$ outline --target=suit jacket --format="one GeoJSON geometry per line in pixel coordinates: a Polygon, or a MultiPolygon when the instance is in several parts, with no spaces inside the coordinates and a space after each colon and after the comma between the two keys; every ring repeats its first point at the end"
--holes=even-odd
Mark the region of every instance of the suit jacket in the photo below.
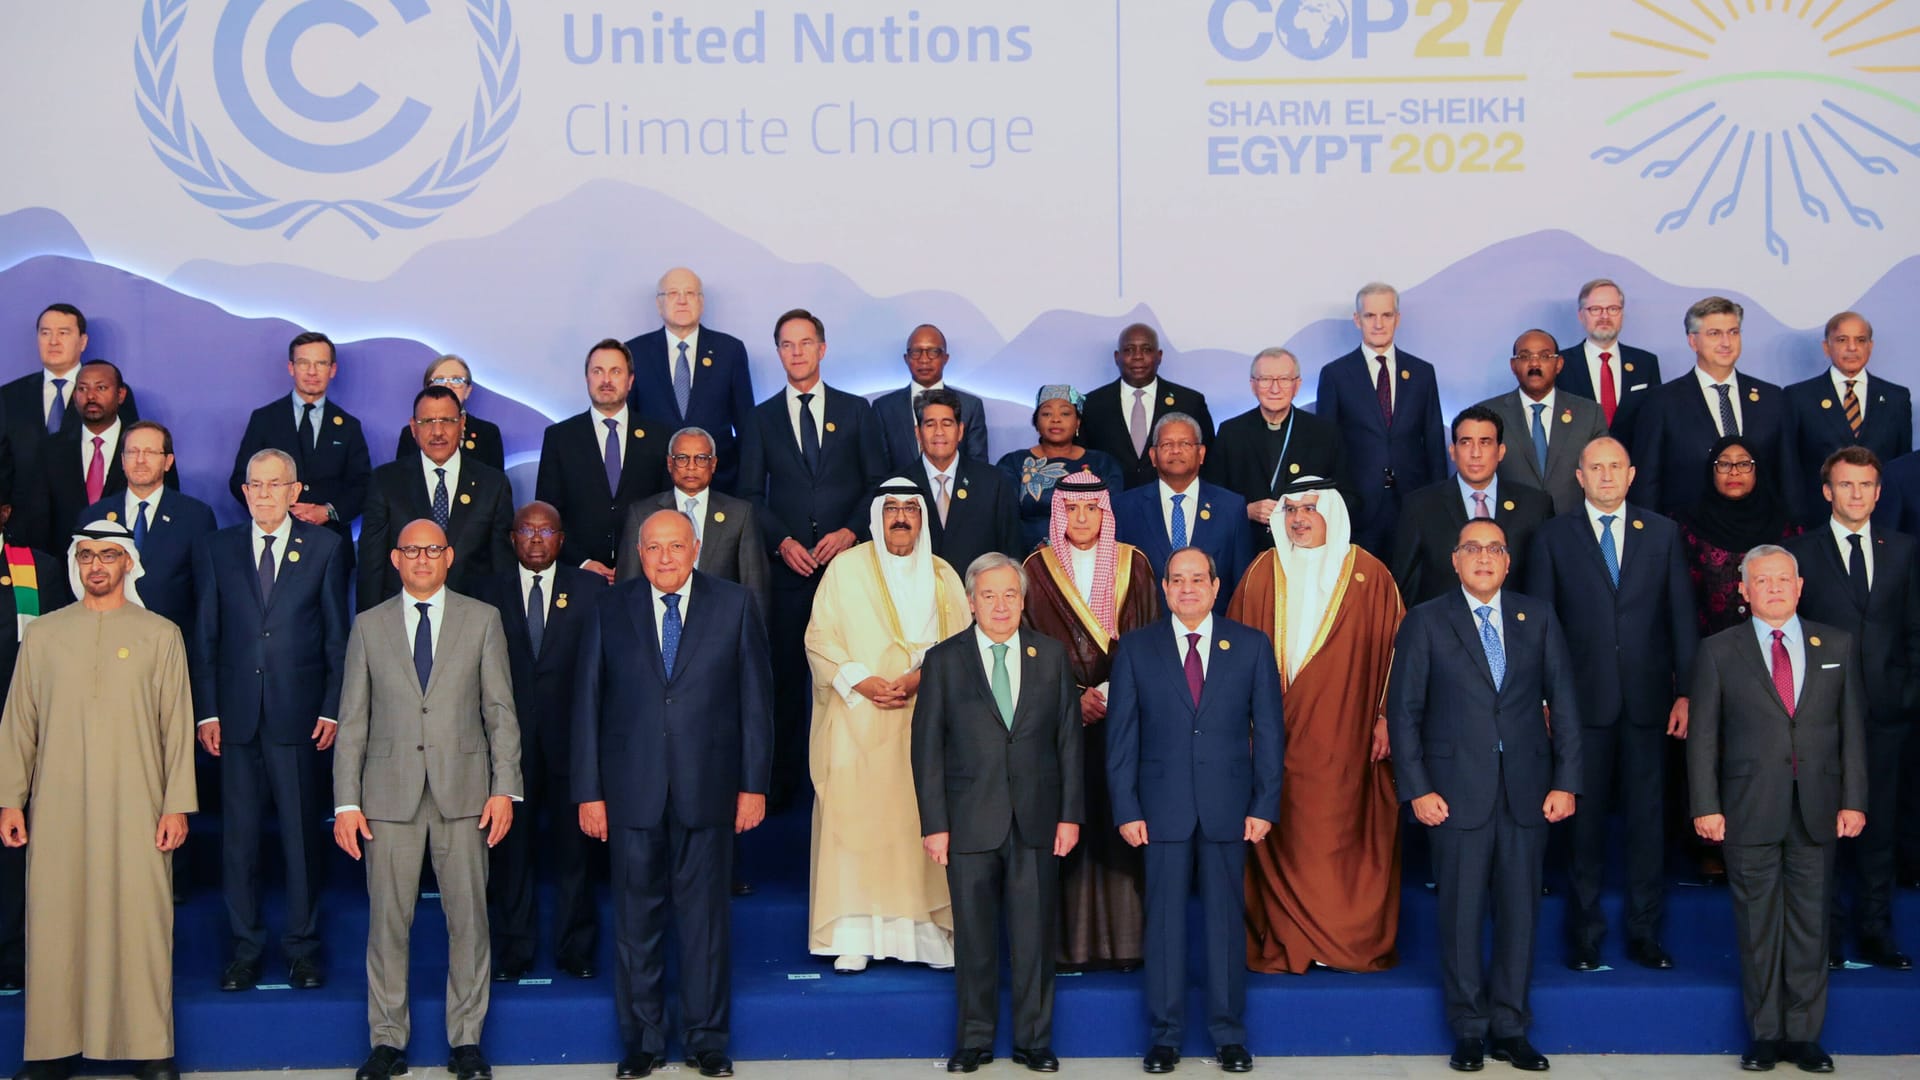
{"type": "MultiPolygon", "coordinates": [[[[0,576],[6,579],[0,585],[0,625],[0,670],[7,672],[7,678],[0,681],[0,706],[4,703],[19,649],[18,609],[14,593],[11,572],[0,576]]],[[[68,573],[64,561],[39,551],[32,551],[36,571],[39,612],[46,615],[72,602],[68,573]]]]}
{"type": "Polygon", "coordinates": [[[1314,412],[1340,430],[1344,436],[1347,466],[1358,498],[1351,511],[1356,542],[1384,549],[1391,540],[1401,497],[1447,477],[1446,433],[1433,366],[1405,350],[1396,348],[1395,363],[1399,379],[1390,426],[1381,417],[1371,363],[1358,348],[1320,369],[1314,412]],[[1385,481],[1391,473],[1391,488],[1385,481]]]}
{"type": "Polygon", "coordinates": [[[444,818],[476,818],[491,796],[523,797],[519,727],[515,713],[508,650],[498,613],[491,606],[449,590],[443,590],[442,624],[427,688],[422,691],[413,662],[413,643],[406,631],[403,610],[410,597],[399,595],[360,615],[354,622],[347,649],[334,763],[334,805],[358,805],[369,820],[410,821],[423,797],[432,797],[444,818]]]}
{"type": "Polygon", "coordinates": [[[572,725],[571,770],[574,803],[605,801],[609,823],[618,827],[657,828],[664,824],[670,803],[674,822],[687,828],[732,828],[739,793],[766,793],[771,773],[773,690],[767,637],[758,609],[745,588],[695,570],[690,581],[683,632],[672,676],[666,674],[653,618],[651,585],[644,579],[620,583],[600,595],[581,634],[572,725]]]}
{"type": "Polygon", "coordinates": [[[1674,522],[1630,505],[1621,507],[1620,586],[1613,586],[1585,506],[1543,523],[1532,539],[1524,581],[1527,594],[1570,616],[1561,624],[1574,661],[1573,677],[1582,704],[1581,719],[1587,726],[1606,727],[1620,721],[1637,726],[1664,728],[1674,698],[1687,694],[1698,637],[1694,597],[1685,548],[1674,522]]]}
{"type": "MultiPolygon", "coordinates": [[[[1640,412],[1662,385],[1658,356],[1650,351],[1615,342],[1616,410],[1614,420],[1609,429],[1610,434],[1630,448],[1634,445],[1635,423],[1640,412]]],[[[1582,340],[1561,350],[1565,365],[1556,382],[1556,389],[1599,403],[1599,390],[1594,386],[1585,358],[1586,341],[1582,340]]]]}
{"type": "Polygon", "coordinates": [[[667,489],[666,456],[672,432],[667,423],[646,418],[629,408],[629,429],[617,491],[609,491],[604,464],[604,434],[599,414],[591,409],[549,426],[544,433],[536,484],[536,499],[551,504],[559,512],[566,536],[559,559],[568,565],[578,566],[591,559],[610,567],[616,565],[618,532],[629,504],[667,489]]]}
{"type": "MultiPolygon", "coordinates": [[[[83,512],[89,507],[83,452],[83,436],[90,439],[83,422],[76,421],[55,435],[46,437],[42,443],[39,463],[32,474],[20,478],[21,498],[15,512],[23,514],[13,530],[35,548],[64,551],[83,512]]],[[[120,455],[103,448],[105,468],[102,498],[124,491],[126,483],[120,455]]],[[[120,435],[124,439],[126,425],[123,421],[120,435]]]]}
{"type": "MultiPolygon", "coordinates": [[[[497,470],[505,472],[504,442],[500,427],[486,420],[467,414],[462,450],[467,459],[480,461],[497,470]]],[[[421,452],[408,425],[402,427],[394,456],[395,460],[416,459],[421,452]]]]}
{"type": "MultiPolygon", "coordinates": [[[[137,586],[144,607],[173,621],[181,630],[191,653],[197,587],[193,551],[198,540],[215,532],[217,525],[212,509],[197,499],[163,487],[152,511],[145,540],[139,552],[143,574],[137,586]]],[[[119,522],[131,529],[134,522],[125,520],[126,493],[124,487],[76,515],[75,524],[104,519],[119,522]]]]}
{"type": "MultiPolygon", "coordinates": [[[[744,586],[753,597],[763,621],[768,617],[769,591],[768,553],[750,501],[709,488],[697,568],[712,576],[744,586]]],[[[677,509],[682,498],[674,487],[629,506],[621,531],[616,580],[623,583],[644,576],[638,551],[641,527],[648,516],[662,509],[677,509]]]]}
{"type": "MultiPolygon", "coordinates": [[[[1406,604],[1410,607],[1441,595],[1458,592],[1459,584],[1450,556],[1468,516],[1456,476],[1409,494],[1402,509],[1388,566],[1406,604]]],[[[1496,484],[1497,496],[1492,517],[1505,531],[1511,559],[1509,581],[1525,582],[1530,542],[1535,531],[1553,516],[1552,500],[1541,491],[1500,479],[1496,484]]]]}
{"type": "Polygon", "coordinates": [[[950,492],[948,519],[941,523],[925,467],[917,457],[901,474],[912,479],[919,488],[929,511],[926,521],[933,553],[948,563],[962,578],[974,559],[987,552],[999,552],[1017,559],[1024,556],[1016,492],[1013,481],[996,465],[961,454],[956,463],[954,491],[950,492]]]}
{"type": "MultiPolygon", "coordinates": [[[[35,371],[0,385],[0,504],[14,505],[14,530],[17,536],[21,524],[31,525],[36,532],[40,527],[32,518],[32,509],[28,508],[28,520],[22,522],[20,501],[26,479],[38,472],[41,449],[47,438],[43,371],[35,371]]],[[[134,389],[128,386],[126,397],[118,412],[123,428],[139,421],[134,389]]],[[[82,422],[72,399],[72,381],[66,388],[67,402],[61,428],[66,431],[82,422]]],[[[178,488],[177,475],[169,471],[168,486],[178,488]]],[[[77,378],[77,367],[68,377],[77,378]]]]}
{"type": "Polygon", "coordinates": [[[1406,802],[1436,791],[1448,803],[1449,815],[1440,828],[1474,829],[1490,821],[1502,792],[1513,817],[1523,826],[1545,825],[1543,804],[1550,790],[1579,794],[1582,773],[1580,727],[1583,711],[1565,639],[1551,608],[1545,602],[1507,590],[1500,594],[1506,677],[1497,688],[1466,596],[1458,588],[1410,609],[1397,634],[1387,704],[1391,756],[1400,798],[1406,802]],[[1542,711],[1543,700],[1551,713],[1550,725],[1542,711]]]}
{"type": "Polygon", "coordinates": [[[1541,471],[1531,430],[1533,403],[1519,389],[1479,403],[1502,416],[1506,451],[1497,471],[1502,482],[1511,481],[1549,494],[1555,514],[1565,514],[1582,507],[1585,497],[1575,474],[1583,451],[1592,440],[1609,434],[1599,405],[1572,394],[1555,393],[1554,415],[1542,415],[1543,426],[1548,427],[1546,472],[1541,471]]]}
{"type": "Polygon", "coordinates": [[[1083,747],[1078,695],[1064,645],[1023,628],[1017,635],[1021,679],[1011,727],[1001,719],[972,626],[930,648],[922,664],[922,678],[911,722],[911,758],[922,836],[950,833],[950,851],[993,852],[1011,835],[1021,846],[1050,849],[1059,823],[1085,820],[1083,747]]]}
{"type": "MultiPolygon", "coordinates": [[[[449,490],[449,514],[446,534],[455,556],[445,585],[452,590],[470,594],[473,583],[516,563],[510,537],[514,512],[511,487],[504,473],[462,454],[456,490],[449,490]]],[[[432,500],[423,469],[424,458],[418,454],[382,465],[373,474],[359,538],[357,606],[363,612],[402,591],[400,575],[388,556],[405,526],[414,519],[432,518],[432,500]]]]}
{"type": "Polygon", "coordinates": [[[714,437],[718,459],[713,485],[726,492],[735,493],[743,458],[740,443],[749,431],[753,400],[748,354],[743,343],[737,338],[701,324],[697,336],[698,360],[691,358],[693,376],[687,413],[682,415],[673,389],[672,368],[676,358],[669,354],[667,331],[662,327],[625,342],[632,356],[635,379],[629,400],[633,414],[654,417],[673,428],[662,435],[687,426],[698,426],[714,437]]]}
{"type": "MultiPolygon", "coordinates": [[[[1351,506],[1356,498],[1347,467],[1344,444],[1339,431],[1331,423],[1298,407],[1290,409],[1290,428],[1283,434],[1270,431],[1258,407],[1222,422],[1217,437],[1210,443],[1202,470],[1202,478],[1237,494],[1248,503],[1278,498],[1278,491],[1300,476],[1320,476],[1328,480],[1351,506]]],[[[1273,546],[1269,527],[1248,521],[1248,530],[1254,552],[1273,546]]]]}
{"type": "Polygon", "coordinates": [[[1879,528],[1872,529],[1872,579],[1864,608],[1850,585],[1846,564],[1830,527],[1823,523],[1783,544],[1795,555],[1805,584],[1798,607],[1802,617],[1843,629],[1857,643],[1862,667],[1867,721],[1877,726],[1904,725],[1920,706],[1920,567],[1916,566],[1920,545],[1912,536],[1879,528]]]}
{"type": "Polygon", "coordinates": [[[298,466],[298,480],[306,486],[299,501],[333,506],[335,519],[326,526],[351,545],[351,524],[362,512],[372,473],[369,450],[359,420],[341,409],[330,396],[316,415],[316,445],[307,448],[300,440],[290,393],[276,398],[252,413],[237,452],[228,488],[244,508],[246,501],[243,489],[248,461],[260,449],[275,448],[292,455],[298,466]]]}
{"type": "Polygon", "coordinates": [[[1773,685],[1770,656],[1763,652],[1750,621],[1707,638],[1701,645],[1692,685],[1689,734],[1686,744],[1691,816],[1725,814],[1728,844],[1778,844],[1786,839],[1797,793],[1804,828],[1817,841],[1829,845],[1837,841],[1836,820],[1841,808],[1866,812],[1867,774],[1864,722],[1866,707],[1860,659],[1854,638],[1844,630],[1802,619],[1807,664],[1799,699],[1790,715],[1773,685]]]}
{"type": "Polygon", "coordinates": [[[819,431],[820,455],[818,472],[807,469],[787,406],[785,386],[755,407],[741,475],[741,495],[751,501],[774,569],[775,584],[798,580],[772,554],[789,535],[809,549],[820,538],[843,527],[868,540],[870,495],[886,477],[883,440],[871,407],[864,399],[818,382],[815,392],[824,393],[824,427],[819,431]]]}
{"type": "Polygon", "coordinates": [[[1801,490],[1797,495],[1803,523],[1811,528],[1828,517],[1828,506],[1821,491],[1820,470],[1827,456],[1846,446],[1863,446],[1873,451],[1884,464],[1913,451],[1913,416],[1910,390],[1865,371],[1865,384],[1855,387],[1864,404],[1861,430],[1857,435],[1847,422],[1841,396],[1835,390],[1829,369],[1814,377],[1788,386],[1784,390],[1793,419],[1794,441],[1790,448],[1801,476],[1801,490]]]}
{"type": "MultiPolygon", "coordinates": [[[[350,568],[344,543],[328,529],[295,520],[267,602],[262,603],[250,521],[202,537],[192,548],[198,594],[188,651],[197,719],[219,718],[223,742],[295,745],[309,742],[316,718],[340,719],[342,688],[350,627],[347,596],[350,568]]],[[[412,643],[405,642],[409,676],[412,643]]]]}
{"type": "MultiPolygon", "coordinates": [[[[1715,415],[1709,412],[1693,367],[1662,386],[1639,413],[1632,456],[1637,476],[1631,492],[1632,502],[1668,514],[1693,506],[1707,491],[1708,453],[1719,437],[1715,415]]],[[[1736,373],[1743,443],[1759,464],[1759,482],[1770,485],[1798,519],[1803,490],[1793,452],[1796,436],[1785,393],[1773,384],[1736,373]]]]}
{"type": "MultiPolygon", "coordinates": [[[[1246,503],[1239,495],[1201,480],[1182,505],[1186,512],[1189,544],[1201,548],[1214,559],[1222,587],[1213,612],[1223,618],[1239,579],[1253,558],[1250,532],[1246,527],[1246,503]]],[[[1117,541],[1138,547],[1147,557],[1157,580],[1164,577],[1166,563],[1173,550],[1167,524],[1161,510],[1160,485],[1156,482],[1112,496],[1117,541]]]]}
{"type": "MultiPolygon", "coordinates": [[[[1134,488],[1157,480],[1157,473],[1148,455],[1134,452],[1126,411],[1131,405],[1130,389],[1117,379],[1087,393],[1082,410],[1078,441],[1081,445],[1108,453],[1119,463],[1126,488],[1134,488]]],[[[1215,429],[1204,394],[1161,377],[1158,382],[1155,399],[1149,402],[1149,439],[1152,425],[1169,412],[1179,412],[1192,416],[1201,426],[1199,439],[1210,446],[1214,440],[1215,429]]]]}
{"type": "MultiPolygon", "coordinates": [[[[548,770],[565,773],[570,764],[570,739],[575,689],[574,678],[582,634],[607,583],[599,574],[555,562],[543,575],[542,585],[547,604],[541,646],[537,654],[532,647],[517,562],[475,582],[474,598],[494,607],[500,616],[508,652],[516,715],[523,749],[537,746],[548,770]]],[[[557,796],[564,803],[571,793],[562,789],[557,796]]]]}
{"type": "Polygon", "coordinates": [[[1264,633],[1216,616],[1201,695],[1197,706],[1189,691],[1183,668],[1185,645],[1177,641],[1173,620],[1163,617],[1122,636],[1115,651],[1106,721],[1106,768],[1115,824],[1145,820],[1152,842],[1182,842],[1197,832],[1210,842],[1242,840],[1246,817],[1278,821],[1285,736],[1274,646],[1264,633]]]}
{"type": "MultiPolygon", "coordinates": [[[[917,427],[912,408],[912,387],[904,387],[879,395],[871,403],[879,424],[887,462],[888,475],[912,476],[919,463],[921,452],[917,439],[917,427]]],[[[961,403],[959,419],[965,430],[960,451],[961,458],[993,463],[988,448],[987,419],[983,402],[979,397],[948,384],[945,388],[958,396],[961,403]]]]}
{"type": "Polygon", "coordinates": [[[1920,536],[1920,455],[1909,453],[1882,464],[1880,497],[1873,514],[1873,524],[1879,528],[1887,528],[1911,536],[1920,536]]]}

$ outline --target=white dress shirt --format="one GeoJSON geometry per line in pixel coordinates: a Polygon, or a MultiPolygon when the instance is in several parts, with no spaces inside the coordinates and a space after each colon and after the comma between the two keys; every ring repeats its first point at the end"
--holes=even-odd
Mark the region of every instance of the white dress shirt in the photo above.
{"type": "MultiPolygon", "coordinates": [[[[1864,367],[1857,376],[1852,377],[1854,389],[1863,423],[1867,414],[1868,402],[1868,376],[1864,367]]],[[[1835,366],[1830,366],[1829,374],[1835,393],[1834,403],[1836,407],[1844,409],[1843,405],[1848,377],[1835,366]]]]}
{"type": "Polygon", "coordinates": [[[1537,402],[1522,389],[1519,394],[1524,429],[1532,439],[1533,431],[1532,426],[1536,405],[1545,406],[1540,415],[1542,429],[1546,435],[1546,443],[1551,446],[1556,418],[1555,408],[1557,397],[1557,391],[1550,388],[1545,396],[1537,402]]]}
{"type": "MultiPolygon", "coordinates": [[[[1456,473],[1456,479],[1468,520],[1476,518],[1477,507],[1473,496],[1477,491],[1462,477],[1456,473]]],[[[1490,518],[1497,518],[1500,508],[1498,501],[1498,482],[1496,474],[1481,492],[1485,497],[1487,512],[1490,518]]]]}
{"type": "Polygon", "coordinates": [[[1624,543],[1626,516],[1624,503],[1610,513],[1614,520],[1607,526],[1601,526],[1600,517],[1609,516],[1588,500],[1583,500],[1583,506],[1597,543],[1601,542],[1603,530],[1611,532],[1616,556],[1624,565],[1624,543]]]}
{"type": "Polygon", "coordinates": [[[699,329],[697,325],[685,338],[680,337],[670,327],[664,328],[666,337],[668,384],[672,386],[679,360],[681,342],[685,343],[690,375],[689,380],[689,391],[697,379],[700,367],[698,345],[699,329]]]}
{"type": "MultiPolygon", "coordinates": [[[[1803,691],[1807,662],[1805,649],[1806,645],[1800,620],[1797,613],[1779,628],[1783,634],[1782,642],[1787,651],[1791,665],[1794,702],[1796,706],[1803,691]]],[[[1749,619],[1760,647],[1762,664],[1768,672],[1772,672],[1772,635],[1774,628],[1758,617],[1749,619]]]]}
{"type": "Polygon", "coordinates": [[[1501,644],[1503,654],[1506,649],[1502,610],[1502,594],[1498,592],[1489,600],[1483,602],[1475,598],[1462,586],[1462,593],[1467,602],[1469,612],[1478,635],[1481,619],[1477,609],[1482,606],[1488,606],[1492,609],[1488,617],[1501,644]]]}
{"type": "MultiPolygon", "coordinates": [[[[812,388],[804,392],[813,395],[806,408],[812,413],[816,433],[823,447],[826,434],[825,408],[826,388],[823,381],[816,381],[812,388]]],[[[785,389],[786,402],[791,427],[797,446],[803,447],[801,440],[800,411],[801,407],[800,396],[802,392],[788,383],[785,389]]]]}
{"type": "Polygon", "coordinates": [[[110,474],[119,452],[118,448],[123,429],[121,421],[117,418],[105,429],[97,433],[83,427],[80,431],[80,461],[83,478],[91,464],[95,450],[93,439],[97,437],[103,439],[100,448],[104,470],[103,477],[110,474]]]}
{"type": "Polygon", "coordinates": [[[437,469],[445,469],[445,481],[449,497],[449,514],[451,514],[453,504],[457,499],[458,483],[461,461],[461,454],[457,449],[443,465],[436,465],[423,451],[420,456],[428,502],[430,506],[433,494],[440,478],[436,473],[437,469]]]}
{"type": "MultiPolygon", "coordinates": [[[[1838,548],[1843,568],[1848,566],[1852,548],[1848,538],[1853,534],[1839,520],[1829,516],[1829,526],[1838,548]]],[[[1875,570],[1875,563],[1870,521],[1857,531],[1861,541],[1861,546],[1869,588],[1871,588],[1875,570]]]]}
{"type": "Polygon", "coordinates": [[[1723,384],[1730,388],[1729,398],[1731,402],[1735,419],[1742,433],[1746,432],[1737,375],[1730,376],[1724,384],[1716,383],[1705,370],[1696,365],[1694,371],[1715,429],[1723,437],[1733,433],[1721,430],[1720,401],[1719,391],[1715,387],[1723,384]]]}
{"type": "MultiPolygon", "coordinates": [[[[652,611],[657,644],[664,644],[664,620],[666,606],[660,598],[666,594],[649,584],[649,590],[652,596],[652,611]]],[[[691,577],[672,593],[680,598],[678,608],[684,631],[688,615],[691,577]]]]}
{"type": "MultiPolygon", "coordinates": [[[[1021,683],[1022,651],[1020,641],[1020,633],[1017,629],[1004,643],[1008,648],[1004,658],[1009,681],[1011,698],[1017,706],[1020,695],[1021,683]]],[[[989,686],[991,688],[994,666],[993,641],[975,624],[975,637],[989,686]]]]}
{"type": "MultiPolygon", "coordinates": [[[[601,412],[596,408],[589,407],[588,414],[592,423],[595,438],[596,458],[603,459],[607,432],[606,421],[610,419],[615,421],[614,433],[616,438],[616,444],[624,469],[624,459],[629,433],[630,416],[628,408],[623,402],[618,411],[610,415],[601,412]]],[[[452,490],[451,481],[448,489],[452,490]]],[[[432,477],[430,470],[427,475],[432,477]]]]}
{"type": "Polygon", "coordinates": [[[57,374],[43,367],[43,398],[41,416],[43,425],[46,415],[54,410],[54,404],[57,394],[63,413],[75,387],[79,365],[77,363],[64,372],[57,374]],[[56,378],[64,380],[64,385],[56,388],[53,382],[56,378]]]}
{"type": "Polygon", "coordinates": [[[155,526],[159,520],[159,507],[166,487],[162,482],[144,499],[135,495],[129,487],[125,493],[122,522],[131,531],[138,518],[139,507],[145,503],[148,528],[155,526]]]}
{"type": "Polygon", "coordinates": [[[1600,353],[1604,351],[1610,354],[1609,365],[1612,369],[1615,389],[1616,404],[1623,400],[1627,391],[1643,389],[1647,384],[1642,373],[1625,371],[1622,355],[1622,348],[1617,341],[1611,346],[1603,347],[1588,339],[1583,347],[1595,402],[1599,401],[1602,387],[1600,353]],[[1639,383],[1633,382],[1636,378],[1642,379],[1639,383]]]}
{"type": "Polygon", "coordinates": [[[1199,640],[1192,645],[1199,651],[1203,681],[1207,673],[1210,660],[1213,617],[1210,611],[1195,628],[1189,629],[1177,615],[1170,616],[1170,622],[1174,635],[1177,656],[1183,670],[1189,650],[1188,635],[1199,634],[1199,640]]]}
{"type": "Polygon", "coordinates": [[[1199,479],[1195,477],[1184,492],[1176,492],[1162,479],[1156,481],[1164,526],[1170,542],[1173,535],[1173,497],[1176,493],[1184,496],[1181,507],[1186,526],[1188,543],[1192,543],[1200,520],[1198,515],[1199,503],[1199,479]]]}
{"type": "Polygon", "coordinates": [[[1134,387],[1122,380],[1119,384],[1121,418],[1124,429],[1131,430],[1132,410],[1137,391],[1145,393],[1139,399],[1144,406],[1148,424],[1148,438],[1151,442],[1151,426],[1154,421],[1154,408],[1160,390],[1157,377],[1142,387],[1134,387]]]}
{"type": "Polygon", "coordinates": [[[941,491],[940,478],[945,477],[945,494],[949,501],[950,509],[957,492],[958,485],[957,470],[960,456],[957,452],[944,470],[938,468],[923,455],[921,459],[927,479],[928,489],[933,495],[934,506],[929,507],[937,515],[939,511],[937,504],[941,491]]]}
{"type": "MultiPolygon", "coordinates": [[[[275,539],[273,550],[276,581],[285,563],[286,550],[291,541],[291,531],[292,515],[283,518],[278,527],[270,534],[262,531],[256,522],[250,522],[250,547],[249,566],[257,568],[262,548],[262,539],[271,534],[275,539]]],[[[151,526],[160,495],[157,491],[149,500],[149,525],[151,526]]],[[[215,714],[199,720],[197,726],[219,722],[219,716],[215,714]]],[[[317,717],[329,723],[335,723],[335,718],[317,717]]],[[[130,508],[138,503],[129,495],[130,508]]],[[[131,517],[127,527],[131,528],[131,517]]]]}
{"type": "MultiPolygon", "coordinates": [[[[543,599],[542,616],[544,621],[550,619],[555,591],[555,581],[558,565],[557,563],[538,573],[543,599]]],[[[523,612],[529,612],[533,582],[536,572],[523,565],[518,565],[519,583],[523,612]]]]}
{"type": "Polygon", "coordinates": [[[444,619],[446,590],[444,586],[427,597],[421,598],[404,591],[400,594],[405,635],[410,650],[418,632],[418,625],[422,614],[417,605],[424,603],[429,606],[426,614],[429,625],[430,647],[435,655],[444,619]]]}
{"type": "Polygon", "coordinates": [[[672,490],[674,508],[689,516],[693,524],[696,541],[702,541],[709,499],[710,487],[691,495],[675,486],[672,490]],[[693,506],[690,511],[687,504],[691,499],[693,506]]]}

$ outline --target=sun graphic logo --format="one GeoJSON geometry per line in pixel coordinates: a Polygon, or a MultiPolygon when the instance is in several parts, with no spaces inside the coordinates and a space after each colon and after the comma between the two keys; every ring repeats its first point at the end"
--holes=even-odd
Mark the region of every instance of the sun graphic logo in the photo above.
{"type": "Polygon", "coordinates": [[[1672,188],[1675,204],[1653,223],[1657,235],[1737,220],[1759,226],[1756,243],[1784,266],[1792,261],[1788,232],[1819,227],[1880,232],[1887,226],[1873,206],[1911,202],[1913,184],[1895,179],[1920,153],[1920,102],[1901,90],[1914,88],[1920,25],[1910,25],[1914,5],[1871,0],[1622,0],[1620,26],[1609,34],[1622,56],[1646,66],[1575,72],[1575,78],[1619,80],[1648,90],[1605,119],[1620,142],[1595,149],[1589,157],[1608,166],[1633,169],[1641,181],[1672,188]]]}
{"type": "Polygon", "coordinates": [[[135,53],[136,108],[156,155],[190,197],[238,228],[279,231],[289,240],[318,220],[337,215],[372,239],[386,229],[416,229],[432,223],[473,193],[504,152],[519,106],[520,53],[507,0],[144,0],[135,53]]]}

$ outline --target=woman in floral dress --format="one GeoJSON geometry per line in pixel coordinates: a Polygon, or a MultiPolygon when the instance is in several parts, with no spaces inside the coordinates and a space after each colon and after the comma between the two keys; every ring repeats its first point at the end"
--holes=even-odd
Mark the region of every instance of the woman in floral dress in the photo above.
{"type": "Polygon", "coordinates": [[[1054,483],[1070,472],[1088,471],[1104,479],[1114,493],[1123,489],[1123,477],[1117,462],[1107,453],[1075,444],[1079,429],[1083,396],[1069,385],[1054,384],[1041,387],[1032,420],[1039,440],[1035,445],[1008,453],[998,461],[998,466],[1013,479],[1016,487],[1024,550],[1032,550],[1047,541],[1054,483]]]}

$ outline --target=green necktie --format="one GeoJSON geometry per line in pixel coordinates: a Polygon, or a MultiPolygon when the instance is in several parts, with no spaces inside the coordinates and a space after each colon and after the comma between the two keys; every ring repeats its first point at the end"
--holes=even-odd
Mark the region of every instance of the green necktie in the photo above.
{"type": "Polygon", "coordinates": [[[1010,678],[1006,663],[1007,643],[996,643],[991,645],[993,656],[993,668],[991,678],[991,689],[1004,724],[1010,730],[1013,724],[1014,704],[1010,678]]]}

